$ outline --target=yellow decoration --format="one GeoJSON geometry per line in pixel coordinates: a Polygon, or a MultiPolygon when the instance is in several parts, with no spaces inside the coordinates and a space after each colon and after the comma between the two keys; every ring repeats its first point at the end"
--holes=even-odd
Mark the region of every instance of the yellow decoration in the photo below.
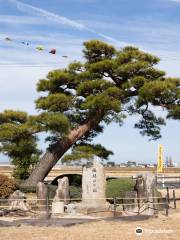
{"type": "Polygon", "coordinates": [[[157,171],[158,173],[162,173],[163,171],[163,147],[164,146],[160,145],[158,147],[158,152],[157,167],[157,171]]]}
{"type": "Polygon", "coordinates": [[[39,45],[35,48],[39,51],[43,51],[44,49],[45,48],[41,45],[39,45]]]}

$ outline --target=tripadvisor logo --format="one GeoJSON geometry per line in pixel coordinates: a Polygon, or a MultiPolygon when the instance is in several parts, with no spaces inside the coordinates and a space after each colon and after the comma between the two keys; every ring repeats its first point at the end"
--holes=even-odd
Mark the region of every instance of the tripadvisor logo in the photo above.
{"type": "Polygon", "coordinates": [[[140,227],[136,227],[135,231],[136,235],[140,236],[141,234],[142,236],[143,231],[144,230],[140,227]]]}

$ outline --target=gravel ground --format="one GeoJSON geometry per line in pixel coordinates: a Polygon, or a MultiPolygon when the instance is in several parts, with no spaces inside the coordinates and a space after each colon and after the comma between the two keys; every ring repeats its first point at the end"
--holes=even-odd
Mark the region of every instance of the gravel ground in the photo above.
{"type": "Polygon", "coordinates": [[[176,240],[180,239],[180,211],[176,211],[172,211],[170,216],[166,217],[162,215],[157,218],[141,218],[137,219],[128,217],[104,220],[100,220],[96,221],[91,220],[91,222],[87,221],[86,219],[86,223],[78,222],[82,224],[73,225],[66,227],[59,226],[58,224],[55,226],[45,226],[41,225],[41,227],[35,226],[29,226],[23,225],[19,223],[16,227],[8,226],[10,227],[0,227],[0,239],[7,240],[23,240],[27,238],[29,240],[97,240],[132,240],[137,239],[164,240],[168,239],[172,240],[176,240]],[[142,228],[143,232],[142,236],[138,236],[135,234],[135,230],[138,226],[142,228]]]}

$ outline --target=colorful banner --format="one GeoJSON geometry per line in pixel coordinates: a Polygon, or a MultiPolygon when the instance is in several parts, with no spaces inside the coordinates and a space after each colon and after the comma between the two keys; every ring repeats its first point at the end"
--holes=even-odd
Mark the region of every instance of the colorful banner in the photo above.
{"type": "Polygon", "coordinates": [[[158,173],[162,173],[163,171],[163,147],[164,146],[160,145],[158,147],[158,152],[157,167],[157,171],[158,173]]]}

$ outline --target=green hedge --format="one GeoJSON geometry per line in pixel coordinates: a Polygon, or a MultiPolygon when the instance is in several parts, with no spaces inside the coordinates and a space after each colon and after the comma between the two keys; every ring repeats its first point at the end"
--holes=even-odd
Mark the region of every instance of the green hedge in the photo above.
{"type": "Polygon", "coordinates": [[[18,189],[24,193],[36,193],[36,187],[32,186],[25,186],[21,185],[17,188],[20,188],[18,189]]]}
{"type": "Polygon", "coordinates": [[[77,186],[70,186],[70,198],[76,198],[81,199],[82,195],[82,188],[77,186]]]}
{"type": "Polygon", "coordinates": [[[134,190],[134,186],[135,184],[133,180],[134,179],[126,178],[123,178],[119,179],[112,179],[107,181],[106,196],[108,198],[119,197],[123,197],[125,192],[129,191],[133,191],[134,190]]]}

